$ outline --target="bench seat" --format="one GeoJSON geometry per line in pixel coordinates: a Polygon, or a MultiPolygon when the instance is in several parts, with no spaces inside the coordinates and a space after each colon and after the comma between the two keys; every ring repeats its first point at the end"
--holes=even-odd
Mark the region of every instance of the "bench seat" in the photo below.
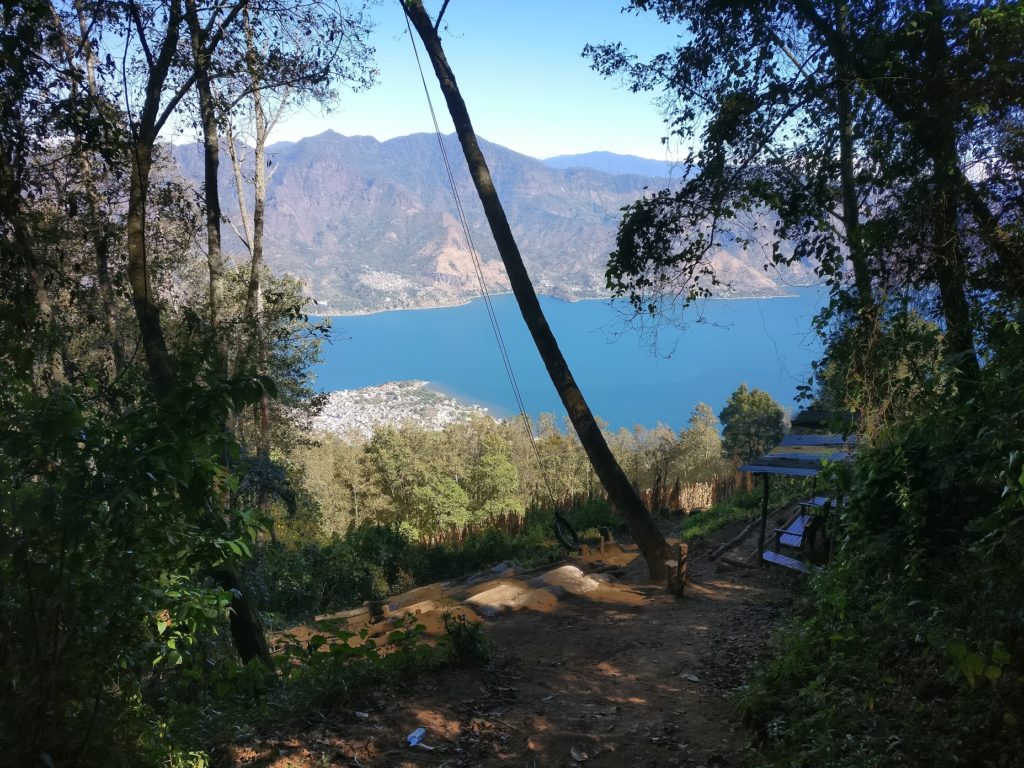
{"type": "Polygon", "coordinates": [[[765,561],[778,566],[798,571],[804,573],[821,570],[821,566],[811,566],[797,559],[772,551],[765,551],[762,556],[765,561]]]}
{"type": "Polygon", "coordinates": [[[778,543],[785,546],[797,549],[802,548],[805,531],[812,521],[812,516],[808,515],[797,515],[784,529],[775,529],[778,539],[778,543]]]}

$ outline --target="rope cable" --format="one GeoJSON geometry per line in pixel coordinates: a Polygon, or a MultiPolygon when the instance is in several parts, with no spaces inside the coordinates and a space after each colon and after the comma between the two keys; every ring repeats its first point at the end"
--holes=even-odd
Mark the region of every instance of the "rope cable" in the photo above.
{"type": "Polygon", "coordinates": [[[457,186],[453,169],[444,143],[442,134],[408,16],[406,13],[406,24],[434,128],[445,170],[453,196],[459,221],[464,233],[478,283],[492,329],[517,406],[539,466],[549,496],[553,505],[555,501],[554,492],[533,431],[532,423],[526,409],[524,400],[516,378],[509,353],[502,334],[486,283],[479,254],[475,246],[466,214],[457,186]]]}

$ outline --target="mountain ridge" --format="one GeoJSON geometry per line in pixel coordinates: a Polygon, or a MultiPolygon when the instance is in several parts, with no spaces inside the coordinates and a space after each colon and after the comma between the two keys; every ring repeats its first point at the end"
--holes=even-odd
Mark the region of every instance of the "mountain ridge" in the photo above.
{"type": "MultiPolygon", "coordinates": [[[[348,137],[331,131],[294,141],[268,146],[269,181],[266,215],[266,263],[277,272],[288,272],[303,280],[321,315],[346,314],[462,304],[480,295],[472,253],[466,243],[435,135],[422,133],[381,141],[369,136],[348,137]]],[[[482,139],[480,143],[537,292],[568,300],[607,297],[604,274],[607,255],[613,248],[620,210],[650,189],[665,187],[667,179],[633,174],[611,174],[577,164],[562,169],[482,139]]],[[[442,137],[489,292],[505,292],[510,287],[454,134],[442,137]]],[[[771,280],[746,248],[734,244],[712,256],[734,280],[734,295],[760,296],[783,295],[786,288],[771,280]]],[[[198,186],[202,177],[202,152],[197,144],[172,148],[182,174],[198,186]]],[[[224,216],[237,220],[238,210],[230,164],[226,154],[220,167],[224,216]]],[[[226,235],[227,251],[245,255],[226,235]]],[[[250,172],[252,150],[243,148],[250,172]]],[[[786,281],[800,283],[799,275],[786,281]]]]}
{"type": "Polygon", "coordinates": [[[673,174],[675,166],[667,160],[660,160],[628,154],[620,154],[601,150],[582,153],[558,155],[541,160],[550,167],[564,169],[579,167],[595,170],[613,175],[638,175],[667,180],[679,175],[678,173],[673,174]]]}

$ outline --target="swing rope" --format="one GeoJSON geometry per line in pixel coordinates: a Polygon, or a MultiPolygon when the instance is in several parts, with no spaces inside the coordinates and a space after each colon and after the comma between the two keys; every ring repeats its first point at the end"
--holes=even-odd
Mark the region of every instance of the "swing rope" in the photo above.
{"type": "Polygon", "coordinates": [[[492,329],[517,406],[527,434],[529,438],[551,501],[554,506],[555,498],[552,486],[537,443],[523,397],[517,381],[507,347],[505,343],[486,283],[479,254],[475,246],[467,218],[444,141],[408,15],[404,14],[410,39],[444,165],[460,222],[474,266],[474,270],[492,329]]]}

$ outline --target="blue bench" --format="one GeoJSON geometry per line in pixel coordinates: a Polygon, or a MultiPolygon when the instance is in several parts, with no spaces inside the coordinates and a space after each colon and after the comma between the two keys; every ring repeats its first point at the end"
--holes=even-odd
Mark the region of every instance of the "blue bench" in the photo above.
{"type": "Polygon", "coordinates": [[[821,566],[811,566],[795,558],[784,555],[774,551],[766,550],[762,555],[764,560],[772,564],[805,573],[812,573],[812,568],[815,570],[820,570],[821,566]]]}
{"type": "Polygon", "coordinates": [[[776,546],[780,545],[802,550],[804,546],[805,535],[813,520],[812,515],[802,514],[798,514],[789,523],[786,527],[774,529],[776,536],[776,546]]]}
{"type": "MultiPolygon", "coordinates": [[[[799,503],[800,511],[789,520],[784,527],[774,529],[775,536],[773,550],[763,552],[762,557],[766,562],[806,573],[811,572],[811,568],[804,561],[822,524],[822,516],[811,514],[812,509],[828,511],[835,501],[830,497],[818,496],[799,503]],[[796,557],[779,552],[782,547],[796,551],[796,557]]],[[[817,566],[812,566],[816,571],[821,569],[817,566]]]]}

